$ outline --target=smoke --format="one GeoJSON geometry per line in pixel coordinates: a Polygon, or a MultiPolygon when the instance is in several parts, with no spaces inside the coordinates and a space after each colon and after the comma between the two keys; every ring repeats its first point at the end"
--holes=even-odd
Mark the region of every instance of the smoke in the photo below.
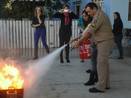
{"type": "Polygon", "coordinates": [[[36,93],[40,93],[36,91],[38,90],[37,85],[39,82],[41,77],[45,76],[53,64],[55,60],[56,60],[59,55],[59,53],[67,46],[65,45],[60,48],[51,53],[45,57],[38,60],[32,63],[29,63],[28,67],[25,72],[25,97],[23,98],[36,98],[36,97],[38,98],[38,96],[35,96],[36,93]]]}
{"type": "Polygon", "coordinates": [[[41,78],[45,77],[48,72],[51,68],[51,67],[56,60],[60,53],[66,46],[66,45],[63,46],[57,49],[56,50],[45,57],[37,60],[33,60],[28,62],[18,62],[20,61],[16,59],[14,60],[10,58],[2,59],[0,59],[0,68],[4,65],[6,64],[13,65],[18,68],[18,71],[19,69],[21,76],[22,74],[22,78],[24,79],[24,98],[39,98],[38,96],[40,92],[39,92],[40,90],[39,85],[41,81],[42,80],[43,83],[43,79],[41,79],[41,78]]]}

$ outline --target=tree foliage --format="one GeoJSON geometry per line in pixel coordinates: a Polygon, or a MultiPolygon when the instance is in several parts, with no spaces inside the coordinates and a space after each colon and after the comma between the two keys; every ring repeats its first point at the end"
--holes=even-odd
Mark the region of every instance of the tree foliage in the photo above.
{"type": "MultiPolygon", "coordinates": [[[[45,11],[47,16],[50,17],[51,17],[53,13],[57,10],[59,10],[62,6],[61,0],[42,0],[38,2],[39,1],[32,0],[34,1],[20,0],[0,0],[1,2],[0,11],[1,9],[0,14],[0,18],[13,18],[17,19],[28,18],[30,19],[33,15],[33,11],[36,6],[38,5],[43,6],[44,10],[47,10],[45,11]]],[[[68,1],[70,0],[63,0],[67,2],[68,1]]]]}

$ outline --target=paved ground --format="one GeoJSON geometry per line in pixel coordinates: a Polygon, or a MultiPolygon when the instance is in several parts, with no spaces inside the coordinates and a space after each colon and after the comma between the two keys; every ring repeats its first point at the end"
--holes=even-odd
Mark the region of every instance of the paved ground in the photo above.
{"type": "Polygon", "coordinates": [[[71,54],[71,63],[67,64],[68,63],[61,64],[60,65],[59,60],[55,61],[50,69],[47,74],[37,81],[37,86],[35,89],[33,85],[31,88],[32,91],[33,89],[32,96],[28,98],[131,98],[131,58],[127,57],[124,58],[124,60],[120,60],[116,59],[116,54],[114,52],[113,58],[110,58],[110,66],[111,84],[111,89],[110,89],[104,93],[93,94],[88,92],[88,89],[92,86],[84,86],[83,83],[87,81],[89,77],[90,76],[86,73],[85,72],[89,67],[90,69],[90,60],[85,61],[87,62],[81,63],[78,57],[77,56],[76,52],[73,51],[71,54]]]}

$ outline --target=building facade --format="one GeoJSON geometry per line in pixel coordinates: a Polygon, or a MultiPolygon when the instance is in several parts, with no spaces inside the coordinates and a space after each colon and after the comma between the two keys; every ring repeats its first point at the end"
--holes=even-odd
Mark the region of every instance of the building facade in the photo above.
{"type": "Polygon", "coordinates": [[[82,0],[70,0],[69,3],[71,10],[73,10],[78,16],[80,12],[81,2],[82,0]]]}
{"type": "MultiPolygon", "coordinates": [[[[104,12],[108,15],[110,19],[112,24],[113,24],[113,12],[118,11],[120,14],[124,24],[124,28],[131,28],[131,0],[79,0],[81,1],[80,4],[81,2],[80,6],[80,10],[82,10],[87,3],[92,1],[98,4],[102,9],[103,11],[104,9],[104,12]]],[[[70,0],[72,1],[74,0],[70,0]]]]}
{"type": "Polygon", "coordinates": [[[117,12],[116,11],[120,13],[122,20],[124,24],[124,28],[131,28],[131,0],[104,0],[104,10],[108,15],[109,16],[112,23],[113,23],[113,12],[117,12]]]}
{"type": "Polygon", "coordinates": [[[96,5],[99,5],[103,10],[104,6],[104,0],[70,0],[69,3],[71,7],[72,11],[73,10],[78,16],[84,8],[86,4],[93,1],[94,2],[98,4],[96,5]]]}

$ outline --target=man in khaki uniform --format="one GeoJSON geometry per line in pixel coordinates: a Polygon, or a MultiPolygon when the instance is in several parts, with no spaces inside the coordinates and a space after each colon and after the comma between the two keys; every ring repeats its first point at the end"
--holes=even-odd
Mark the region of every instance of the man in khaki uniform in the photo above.
{"type": "Polygon", "coordinates": [[[105,92],[106,89],[110,88],[109,79],[109,61],[108,63],[109,57],[108,59],[110,51],[113,45],[113,35],[110,21],[109,20],[109,19],[102,10],[100,10],[96,4],[91,2],[92,3],[88,3],[85,8],[86,12],[91,16],[93,16],[93,20],[92,21],[87,27],[82,34],[82,36],[78,41],[74,42],[74,46],[78,46],[82,40],[90,37],[91,34],[94,41],[96,44],[98,52],[97,57],[97,66],[98,78],[98,82],[96,86],[96,87],[91,88],[90,87],[89,92],[97,93],[98,92],[105,92]]]}

